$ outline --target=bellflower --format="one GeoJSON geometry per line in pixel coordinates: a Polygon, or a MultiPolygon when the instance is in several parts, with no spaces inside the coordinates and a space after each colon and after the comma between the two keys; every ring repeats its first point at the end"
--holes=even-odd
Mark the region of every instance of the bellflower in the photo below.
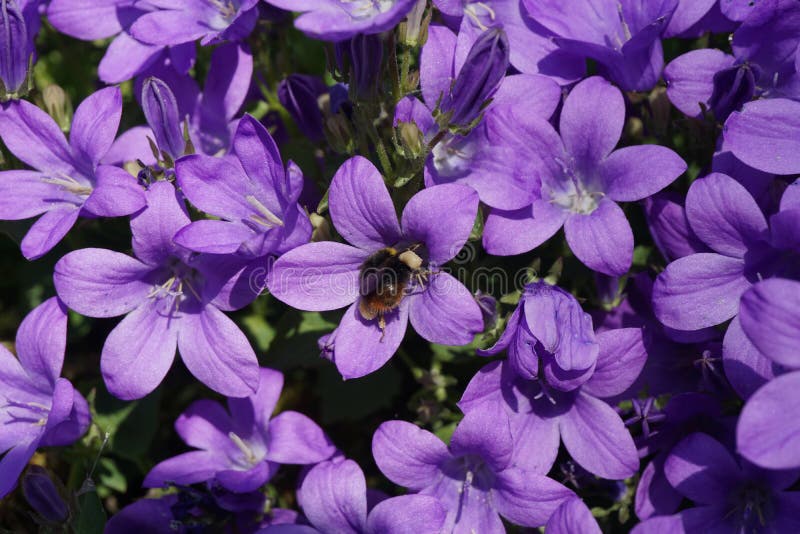
{"type": "Polygon", "coordinates": [[[313,464],[329,458],[336,450],[321,428],[305,415],[292,411],[285,411],[271,419],[283,385],[283,374],[268,368],[260,368],[258,387],[254,394],[245,398],[228,398],[228,411],[219,403],[208,400],[195,401],[176,421],[175,428],[185,443],[197,449],[163,461],[150,470],[144,481],[144,487],[159,487],[169,484],[186,485],[213,480],[230,491],[242,493],[256,490],[268,481],[282,464],[313,464]]]}
{"type": "Polygon", "coordinates": [[[131,24],[144,14],[154,9],[153,2],[146,2],[135,0],[96,0],[89,2],[82,0],[51,0],[48,5],[47,12],[48,21],[59,31],[76,38],[87,41],[109,38],[113,39],[98,67],[98,75],[101,80],[110,84],[124,82],[144,72],[151,66],[166,59],[181,73],[187,73],[195,61],[195,44],[192,42],[169,48],[161,45],[148,44],[132,37],[129,32],[131,24]]]}
{"type": "Polygon", "coordinates": [[[515,0],[433,0],[436,7],[445,15],[460,21],[459,34],[480,32],[492,27],[502,27],[507,35],[510,46],[510,63],[520,72],[528,74],[541,74],[552,78],[562,85],[571,83],[583,77],[585,72],[585,61],[580,57],[560,49],[553,39],[552,33],[533,21],[524,11],[522,2],[515,0]]]}
{"type": "Polygon", "coordinates": [[[547,121],[535,116],[508,113],[502,117],[508,127],[505,137],[510,146],[518,147],[517,158],[527,164],[529,174],[540,174],[541,188],[533,190],[533,204],[510,212],[493,208],[487,218],[483,238],[484,246],[491,255],[519,255],[540,245],[564,226],[567,240],[574,254],[591,269],[604,274],[618,276],[627,272],[632,263],[633,235],[629,223],[617,202],[643,199],[663,189],[687,169],[685,162],[669,148],[653,145],[634,146],[613,150],[620,138],[625,120],[625,103],[620,91],[601,78],[593,77],[579,83],[566,98],[560,119],[560,136],[547,121]]]}
{"type": "Polygon", "coordinates": [[[369,504],[365,477],[359,465],[352,460],[334,459],[315,465],[304,477],[301,485],[297,491],[297,498],[311,527],[303,525],[289,525],[269,526],[257,534],[435,534],[441,533],[446,514],[436,497],[422,495],[408,495],[384,499],[368,511],[369,504]]]}
{"type": "Polygon", "coordinates": [[[210,388],[229,396],[248,396],[258,386],[258,366],[255,354],[244,334],[222,311],[236,309],[230,302],[236,289],[228,283],[241,266],[235,259],[197,255],[175,244],[172,237],[191,221],[172,184],[156,181],[147,192],[147,207],[131,218],[132,244],[135,257],[104,249],[90,248],[74,251],[61,258],[55,267],[54,282],[59,295],[69,307],[82,314],[92,317],[126,316],[112,331],[106,340],[101,355],[101,371],[109,391],[117,397],[127,400],[145,396],[157,387],[170,368],[178,348],[184,363],[191,373],[210,388]]]}
{"type": "Polygon", "coordinates": [[[280,254],[309,241],[313,230],[307,216],[297,201],[303,189],[303,174],[291,161],[285,169],[276,144],[264,126],[247,113],[239,122],[233,141],[233,155],[222,158],[194,154],[181,159],[176,166],[177,179],[183,193],[195,207],[220,219],[194,221],[178,231],[174,239],[177,244],[193,251],[217,254],[239,254],[247,258],[261,258],[269,254],[280,254]]]}
{"type": "Polygon", "coordinates": [[[613,0],[577,0],[566,3],[556,0],[521,0],[530,17],[555,35],[554,41],[562,49],[577,55],[595,60],[608,77],[625,90],[634,91],[648,91],[657,83],[663,68],[663,52],[660,39],[678,5],[678,0],[636,0],[620,2],[613,0]]]}
{"type": "Polygon", "coordinates": [[[560,384],[561,389],[574,389],[581,376],[591,371],[597,360],[600,348],[596,340],[591,317],[583,311],[575,297],[560,288],[540,281],[526,285],[519,304],[509,318],[503,333],[494,346],[487,350],[479,351],[481,355],[495,355],[504,350],[508,351],[510,365],[518,375],[527,379],[537,379],[541,369],[549,379],[560,384]],[[567,379],[565,373],[570,375],[567,379]]]}
{"type": "Polygon", "coordinates": [[[122,100],[119,88],[107,88],[96,92],[83,101],[74,114],[69,143],[54,120],[42,110],[27,101],[12,102],[0,110],[0,136],[8,149],[18,158],[34,169],[0,172],[0,219],[13,220],[26,219],[42,215],[30,229],[21,243],[23,255],[29,259],[39,258],[52,249],[67,233],[79,217],[114,217],[134,213],[145,205],[144,191],[138,186],[135,178],[122,169],[100,163],[111,147],[119,124],[122,110],[122,100]]]}
{"type": "Polygon", "coordinates": [[[153,77],[149,77],[144,81],[141,98],[144,115],[155,137],[155,142],[162,155],[174,161],[184,154],[186,143],[183,135],[182,120],[179,114],[178,107],[175,97],[168,85],[160,79],[153,77]]]}
{"type": "Polygon", "coordinates": [[[359,34],[376,34],[392,29],[408,14],[417,0],[266,0],[268,4],[290,11],[297,11],[302,13],[295,21],[295,27],[310,37],[317,39],[336,42],[351,38],[359,34]]]}
{"type": "MultiPolygon", "coordinates": [[[[640,374],[647,356],[642,337],[642,330],[638,328],[624,328],[597,333],[595,339],[600,351],[592,367],[575,371],[561,370],[557,365],[545,366],[543,371],[536,369],[531,352],[526,354],[525,367],[538,372],[519,374],[511,361],[497,361],[484,366],[472,379],[459,402],[459,407],[466,413],[492,405],[509,417],[514,441],[514,463],[533,472],[546,473],[554,464],[561,440],[571,456],[581,467],[598,476],[611,479],[623,479],[633,475],[639,466],[636,448],[618,413],[603,399],[615,397],[627,390],[640,374]]],[[[568,320],[563,326],[570,327],[568,320]]],[[[569,339],[565,334],[561,339],[569,339]]]]}
{"type": "Polygon", "coordinates": [[[657,318],[668,327],[681,330],[696,330],[720,324],[731,319],[723,343],[724,364],[726,375],[737,392],[745,398],[774,374],[772,366],[747,339],[737,317],[741,295],[758,280],[774,277],[798,278],[797,255],[800,250],[793,235],[800,231],[800,209],[793,207],[792,194],[784,195],[781,211],[767,221],[755,201],[739,183],[725,175],[714,173],[693,183],[687,195],[686,213],[693,232],[714,252],[702,252],[689,255],[672,262],[658,277],[653,288],[653,307],[657,318]]]}
{"type": "Polygon", "coordinates": [[[725,124],[723,148],[751,167],[769,173],[783,175],[796,174],[800,173],[800,102],[780,98],[755,101],[745,104],[741,111],[732,113],[725,124]]]}
{"type": "Polygon", "coordinates": [[[18,478],[38,447],[71,445],[87,431],[90,420],[88,404],[67,379],[60,378],[66,345],[67,311],[58,298],[50,298],[28,314],[18,329],[15,346],[18,359],[0,344],[0,454],[5,453],[0,462],[0,499],[8,494],[15,486],[18,478]]]}
{"type": "Polygon", "coordinates": [[[798,451],[798,424],[794,415],[800,402],[800,359],[797,352],[798,341],[800,337],[800,282],[776,278],[759,282],[743,295],[740,310],[742,328],[757,349],[784,372],[764,385],[753,393],[742,410],[737,429],[737,449],[742,456],[762,467],[769,469],[783,469],[800,467],[800,455],[798,451]]]}
{"type": "MultiPolygon", "coordinates": [[[[462,183],[476,190],[482,202],[503,209],[516,209],[530,204],[538,184],[534,175],[529,170],[529,162],[517,156],[523,142],[512,134],[502,135],[513,127],[507,121],[505,110],[512,114],[517,113],[520,100],[528,102],[524,113],[548,120],[560,102],[561,92],[556,83],[542,76],[534,75],[513,75],[505,78],[493,96],[492,102],[485,108],[483,120],[465,136],[447,132],[433,148],[425,164],[425,186],[450,183],[462,183]]],[[[457,36],[445,27],[433,25],[429,28],[428,40],[422,50],[420,62],[420,81],[424,103],[410,96],[400,101],[395,111],[395,126],[410,122],[419,129],[426,143],[430,143],[442,131],[432,117],[437,106],[450,92],[450,88],[460,74],[476,35],[461,31],[457,36]]]]}
{"type": "Polygon", "coordinates": [[[675,106],[689,116],[698,116],[702,115],[701,104],[713,111],[718,121],[723,122],[731,112],[736,110],[754,97],[772,98],[781,97],[800,99],[800,75],[796,71],[793,53],[800,43],[800,5],[791,0],[782,0],[775,2],[758,2],[742,25],[733,33],[732,44],[733,56],[714,49],[704,49],[692,51],[672,61],[665,69],[664,76],[668,84],[668,96],[675,106]]]}
{"type": "Polygon", "coordinates": [[[666,460],[664,468],[667,478],[680,494],[695,502],[697,506],[683,511],[676,515],[653,518],[638,525],[632,532],[638,534],[659,533],[663,532],[690,533],[705,531],[732,532],[796,532],[800,527],[800,523],[796,511],[800,505],[800,492],[785,491],[798,477],[797,471],[776,472],[759,469],[745,461],[737,461],[723,444],[704,433],[696,433],[689,436],[676,446],[666,460]]]}
{"type": "Polygon", "coordinates": [[[358,99],[367,100],[375,95],[382,73],[381,69],[383,57],[383,38],[379,35],[369,35],[359,34],[351,39],[335,43],[335,56],[338,70],[345,75],[349,74],[350,80],[350,89],[358,99]]]}
{"type": "Polygon", "coordinates": [[[513,462],[514,443],[507,418],[493,410],[479,409],[466,415],[456,428],[448,445],[429,432],[405,421],[389,421],[382,424],[373,435],[372,450],[376,463],[385,476],[395,483],[423,495],[436,497],[448,513],[443,531],[456,534],[476,532],[488,533],[505,532],[500,516],[512,523],[530,527],[543,526],[559,506],[566,500],[575,497],[570,490],[551,479],[531,471],[513,462]]]}
{"type": "Polygon", "coordinates": [[[329,191],[329,209],[334,226],[351,245],[332,242],[311,243],[291,250],[277,260],[268,278],[269,291],[278,299],[300,310],[319,311],[348,307],[336,332],[328,341],[333,343],[332,358],[344,378],[360,377],[379,369],[393,355],[403,338],[409,320],[420,335],[431,342],[451,345],[466,345],[483,327],[481,311],[470,292],[454,277],[437,269],[457,254],[469,237],[477,211],[478,195],[466,186],[451,184],[428,188],[416,194],[406,205],[400,225],[388,191],[378,170],[366,158],[354,157],[345,162],[333,178],[329,191]]]}
{"type": "Polygon", "coordinates": [[[20,92],[24,92],[23,88],[26,84],[28,79],[28,68],[31,56],[33,52],[32,41],[29,37],[26,21],[20,8],[15,0],[1,0],[0,5],[0,84],[0,99],[4,100],[9,97],[13,97],[20,92]]]}
{"type": "Polygon", "coordinates": [[[252,31],[258,18],[257,0],[148,0],[147,4],[156,9],[140,16],[130,27],[130,35],[144,43],[163,46],[190,43],[200,39],[203,46],[224,41],[244,41],[252,31]]]}

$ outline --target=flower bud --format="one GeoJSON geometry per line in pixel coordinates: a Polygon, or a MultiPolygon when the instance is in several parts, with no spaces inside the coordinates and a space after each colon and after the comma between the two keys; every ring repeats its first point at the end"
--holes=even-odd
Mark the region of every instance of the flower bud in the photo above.
{"type": "Polygon", "coordinates": [[[321,140],[323,136],[323,120],[318,101],[321,96],[327,93],[327,88],[322,79],[315,76],[296,74],[292,74],[280,83],[278,90],[278,97],[281,103],[291,115],[301,132],[310,139],[316,142],[321,140]]]}
{"type": "Polygon", "coordinates": [[[31,44],[28,38],[25,20],[15,0],[0,0],[0,81],[2,85],[0,89],[0,100],[5,100],[27,92],[28,69],[32,52],[31,44]]]}
{"type": "Polygon", "coordinates": [[[718,72],[714,76],[714,90],[709,101],[710,107],[714,114],[714,118],[719,122],[724,122],[732,112],[739,109],[747,102],[751,100],[755,92],[757,75],[757,67],[745,64],[728,68],[718,72]]]}
{"type": "Polygon", "coordinates": [[[344,73],[350,72],[350,88],[356,99],[366,100],[375,94],[381,71],[381,64],[383,57],[383,43],[380,35],[368,35],[360,34],[349,40],[338,42],[335,47],[337,66],[340,71],[344,73]]]}
{"type": "Polygon", "coordinates": [[[426,154],[426,148],[423,134],[414,122],[400,122],[397,126],[398,136],[405,156],[409,159],[415,159],[426,154]]]}
{"type": "Polygon", "coordinates": [[[149,77],[144,82],[142,92],[142,106],[148,124],[153,131],[158,149],[174,161],[185,153],[186,142],[182,131],[178,105],[174,94],[165,82],[155,77],[149,77]]]}
{"type": "Polygon", "coordinates": [[[44,89],[43,94],[44,105],[47,112],[55,121],[64,132],[69,131],[71,124],[73,112],[73,107],[70,99],[67,93],[59,86],[55,84],[51,84],[44,89]]]}
{"type": "Polygon", "coordinates": [[[67,519],[69,511],[67,506],[51,478],[43,468],[33,465],[28,470],[22,481],[22,489],[25,499],[41,518],[50,523],[63,523],[67,519]]]}
{"type": "Polygon", "coordinates": [[[449,93],[445,95],[440,105],[440,125],[467,128],[479,117],[481,112],[498,87],[505,75],[509,65],[509,44],[505,32],[500,28],[490,28],[481,34],[473,45],[449,93]]]}
{"type": "Polygon", "coordinates": [[[427,18],[425,15],[427,4],[427,0],[417,0],[417,2],[408,15],[405,22],[400,25],[400,41],[406,45],[412,47],[422,46],[427,40],[427,29],[432,16],[429,10],[427,18]]]}

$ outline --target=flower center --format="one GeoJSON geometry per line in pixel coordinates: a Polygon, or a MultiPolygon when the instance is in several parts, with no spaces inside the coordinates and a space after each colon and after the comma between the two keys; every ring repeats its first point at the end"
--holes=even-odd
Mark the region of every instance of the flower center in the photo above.
{"type": "Polygon", "coordinates": [[[476,151],[476,144],[469,142],[467,138],[460,136],[451,135],[445,140],[435,145],[433,149],[433,161],[438,173],[443,176],[452,177],[466,174],[470,169],[471,160],[476,151]]]}
{"type": "Polygon", "coordinates": [[[395,0],[339,0],[343,7],[350,15],[354,19],[358,20],[370,18],[386,12],[393,7],[395,0]]]}
{"type": "Polygon", "coordinates": [[[199,289],[203,280],[197,272],[176,260],[170,269],[168,277],[161,283],[155,283],[146,297],[160,301],[160,314],[171,317],[179,315],[182,306],[186,307],[187,301],[193,300],[197,302],[201,300],[199,289]]]}
{"type": "Polygon", "coordinates": [[[470,18],[478,28],[484,31],[496,20],[496,12],[488,5],[480,1],[467,4],[464,9],[464,14],[470,18]]]}
{"type": "Polygon", "coordinates": [[[41,180],[46,183],[58,186],[68,193],[74,194],[79,196],[86,197],[92,193],[93,189],[89,184],[80,181],[70,176],[63,173],[59,173],[56,175],[43,177],[41,180]]]}
{"type": "Polygon", "coordinates": [[[772,506],[771,495],[769,491],[761,487],[754,485],[749,485],[740,492],[738,500],[738,510],[741,515],[739,522],[741,527],[740,532],[759,532],[763,530],[772,515],[772,506]]]}
{"type": "Polygon", "coordinates": [[[223,19],[230,23],[236,14],[238,9],[237,5],[235,4],[233,0],[208,0],[217,10],[223,19]]]}
{"type": "Polygon", "coordinates": [[[558,184],[558,188],[550,187],[551,203],[573,213],[586,215],[590,214],[596,210],[600,201],[605,194],[600,191],[595,191],[596,187],[592,187],[591,180],[587,180],[583,173],[579,170],[575,170],[574,165],[557,158],[556,161],[561,165],[563,174],[567,179],[558,184]]]}
{"type": "Polygon", "coordinates": [[[245,222],[253,223],[261,228],[264,232],[264,228],[269,229],[279,226],[284,226],[284,222],[253,195],[246,195],[246,201],[254,208],[255,213],[250,214],[248,218],[245,222]]]}
{"type": "Polygon", "coordinates": [[[6,399],[6,403],[0,407],[0,409],[6,409],[12,421],[29,423],[35,426],[45,426],[47,422],[51,407],[37,402],[22,402],[6,399]],[[9,409],[15,409],[14,413],[9,409]]]}
{"type": "Polygon", "coordinates": [[[260,460],[250,445],[234,432],[229,432],[228,437],[237,447],[242,454],[242,458],[244,461],[244,467],[251,467],[257,464],[260,460]]]}

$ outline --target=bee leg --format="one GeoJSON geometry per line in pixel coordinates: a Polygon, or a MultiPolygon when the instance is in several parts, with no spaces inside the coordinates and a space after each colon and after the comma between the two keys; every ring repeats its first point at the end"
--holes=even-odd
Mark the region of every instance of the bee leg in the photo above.
{"type": "Polygon", "coordinates": [[[378,324],[380,329],[381,329],[381,333],[380,342],[383,342],[385,334],[386,322],[384,317],[381,313],[378,324]]]}

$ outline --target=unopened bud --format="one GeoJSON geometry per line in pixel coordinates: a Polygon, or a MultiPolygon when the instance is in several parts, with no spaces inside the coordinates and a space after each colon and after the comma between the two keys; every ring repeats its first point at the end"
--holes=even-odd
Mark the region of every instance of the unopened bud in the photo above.
{"type": "Polygon", "coordinates": [[[330,224],[326,218],[316,213],[312,213],[308,216],[314,230],[313,231],[311,241],[315,242],[322,241],[328,241],[332,240],[332,234],[330,224]]]}
{"type": "Polygon", "coordinates": [[[423,134],[414,122],[400,122],[397,126],[397,130],[401,145],[405,154],[408,159],[415,159],[425,154],[426,149],[423,134]]]}
{"type": "Polygon", "coordinates": [[[326,140],[335,152],[343,154],[349,154],[353,152],[354,148],[354,143],[349,121],[346,115],[342,113],[336,113],[326,117],[324,132],[326,140]]]}
{"type": "Polygon", "coordinates": [[[465,128],[469,126],[477,119],[503,79],[509,66],[509,44],[505,32],[500,28],[490,28],[481,34],[473,45],[449,93],[445,95],[440,105],[441,116],[446,126],[465,128]]]}
{"type": "Polygon", "coordinates": [[[415,47],[422,46],[427,40],[427,31],[431,16],[430,10],[427,16],[425,16],[427,4],[427,0],[417,0],[417,2],[408,15],[405,22],[400,25],[400,41],[408,46],[415,47]]]}
{"type": "Polygon", "coordinates": [[[144,82],[142,92],[142,106],[148,124],[153,131],[158,149],[173,161],[182,156],[186,148],[186,143],[183,134],[177,100],[168,85],[163,81],[154,77],[149,77],[144,82]]]}
{"type": "Polygon", "coordinates": [[[22,491],[26,500],[42,519],[49,523],[62,523],[67,520],[69,512],[68,508],[51,478],[42,467],[33,465],[28,470],[22,481],[22,491]]]}
{"type": "Polygon", "coordinates": [[[709,103],[715,118],[720,123],[724,122],[731,113],[739,109],[747,102],[751,100],[755,92],[756,80],[760,75],[760,70],[756,65],[742,64],[717,72],[714,76],[714,88],[709,103]]]}
{"type": "Polygon", "coordinates": [[[314,76],[298,74],[292,74],[280,83],[278,90],[278,97],[281,103],[292,117],[302,133],[311,140],[316,142],[321,140],[323,136],[323,120],[319,105],[319,97],[327,93],[327,87],[321,78],[314,76]]]}
{"type": "Polygon", "coordinates": [[[70,128],[73,114],[73,108],[71,100],[66,92],[59,86],[55,84],[51,84],[44,89],[43,96],[44,105],[47,112],[55,121],[64,132],[68,132],[70,128]]]}
{"type": "Polygon", "coordinates": [[[0,0],[0,83],[0,101],[18,97],[27,93],[29,76],[29,67],[32,54],[32,47],[28,37],[26,24],[16,0],[0,0]]]}
{"type": "Polygon", "coordinates": [[[376,93],[378,79],[380,79],[381,67],[383,56],[383,41],[379,34],[369,35],[359,34],[351,39],[337,43],[335,47],[337,66],[341,72],[350,72],[350,89],[358,99],[367,100],[376,93]]]}

